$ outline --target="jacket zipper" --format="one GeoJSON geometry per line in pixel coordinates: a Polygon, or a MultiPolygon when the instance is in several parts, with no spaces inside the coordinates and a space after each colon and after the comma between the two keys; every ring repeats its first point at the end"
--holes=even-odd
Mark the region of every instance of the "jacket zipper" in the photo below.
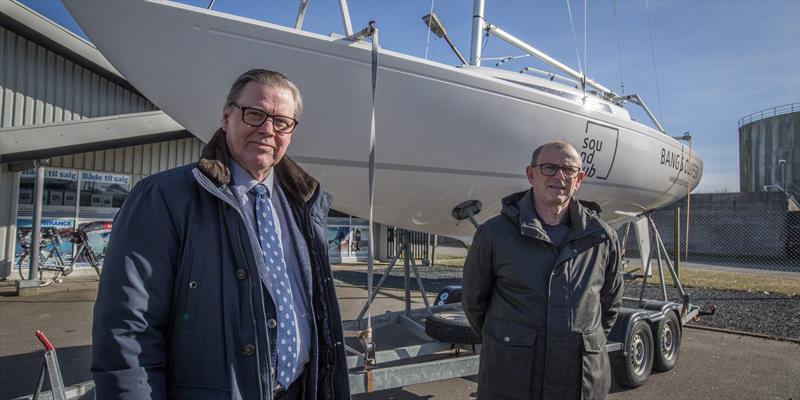
{"type": "MultiPolygon", "coordinates": [[[[241,219],[236,219],[237,230],[241,229],[240,225],[244,218],[242,211],[235,202],[230,199],[217,187],[210,183],[206,177],[201,174],[196,169],[194,175],[199,184],[209,193],[222,200],[227,204],[236,210],[241,219]]],[[[258,326],[253,303],[251,300],[250,309],[250,314],[253,325],[255,329],[254,336],[254,342],[256,357],[257,376],[259,392],[259,399],[265,399],[264,394],[264,384],[261,377],[261,369],[260,349],[258,335],[258,326]]],[[[243,248],[240,240],[236,240],[239,245],[239,250],[241,254],[246,254],[243,248]]],[[[264,301],[262,293],[261,299],[262,305],[264,301]]],[[[270,380],[268,389],[272,389],[270,380]]],[[[257,289],[261,290],[260,281],[257,289]]],[[[270,395],[270,399],[273,397],[270,395]]]]}
{"type": "MultiPolygon", "coordinates": [[[[251,301],[250,306],[250,314],[253,325],[255,327],[256,331],[254,335],[254,341],[257,369],[257,373],[259,392],[259,398],[264,400],[263,382],[261,378],[261,367],[260,350],[258,334],[258,326],[254,306],[255,308],[254,302],[251,301]]],[[[251,295],[251,298],[256,297],[260,299],[261,304],[264,304],[263,293],[260,280],[258,280],[257,290],[260,294],[260,296],[251,295]]],[[[247,254],[242,247],[241,241],[237,241],[239,244],[239,249],[242,254],[247,254]]],[[[239,225],[242,221],[237,220],[237,228],[242,228],[239,225]]],[[[268,387],[271,391],[271,378],[268,387]]],[[[267,344],[269,347],[269,338],[267,335],[267,344]]],[[[270,365],[267,370],[270,371],[271,367],[270,365]]],[[[250,285],[251,291],[253,285],[250,285]]]]}

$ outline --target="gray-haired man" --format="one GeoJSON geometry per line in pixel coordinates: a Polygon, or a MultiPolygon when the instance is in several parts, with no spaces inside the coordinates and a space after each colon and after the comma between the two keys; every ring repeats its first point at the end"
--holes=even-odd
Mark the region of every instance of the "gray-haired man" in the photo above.
{"type": "Polygon", "coordinates": [[[622,297],[622,278],[619,267],[619,246],[615,231],[574,199],[573,195],[585,178],[578,152],[566,141],[559,140],[546,143],[535,150],[525,172],[532,188],[503,198],[501,214],[482,224],[476,233],[464,267],[462,300],[465,312],[472,326],[482,338],[478,399],[604,399],[610,387],[610,369],[605,347],[606,337],[615,321],[622,297]]]}
{"type": "Polygon", "coordinates": [[[95,307],[93,337],[93,369],[97,398],[256,399],[349,399],[349,389],[339,312],[328,259],[324,223],[332,199],[315,180],[285,155],[302,111],[302,98],[296,86],[282,74],[265,70],[250,70],[238,77],[231,87],[222,111],[221,126],[203,150],[199,162],[150,176],[136,185],[116,218],[95,307]]]}

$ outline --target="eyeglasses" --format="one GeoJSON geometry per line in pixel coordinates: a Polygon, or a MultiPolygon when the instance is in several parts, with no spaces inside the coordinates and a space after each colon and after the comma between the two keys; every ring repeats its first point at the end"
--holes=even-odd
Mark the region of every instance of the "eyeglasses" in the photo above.
{"type": "Polygon", "coordinates": [[[245,124],[254,127],[261,127],[268,119],[272,119],[273,128],[275,132],[283,134],[289,134],[294,131],[298,123],[298,121],[290,117],[278,115],[273,115],[256,108],[248,107],[244,107],[236,103],[230,103],[241,110],[242,120],[245,124]]]}
{"type": "Polygon", "coordinates": [[[542,174],[546,176],[553,176],[557,174],[560,169],[566,177],[573,178],[578,176],[581,170],[579,167],[571,166],[568,165],[564,166],[560,166],[556,164],[546,163],[541,164],[533,165],[532,164],[532,168],[538,166],[542,174]]]}

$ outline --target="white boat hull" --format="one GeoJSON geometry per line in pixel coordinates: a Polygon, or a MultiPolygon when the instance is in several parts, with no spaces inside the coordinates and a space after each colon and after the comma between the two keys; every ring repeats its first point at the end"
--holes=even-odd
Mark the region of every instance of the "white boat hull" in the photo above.
{"type": "MultiPolygon", "coordinates": [[[[629,119],[624,111],[612,113],[590,109],[573,100],[488,76],[483,69],[457,68],[393,52],[381,50],[376,102],[377,150],[375,221],[414,230],[468,238],[475,230],[469,223],[458,224],[451,216],[452,207],[468,199],[480,200],[485,206],[477,218],[479,222],[499,213],[501,197],[529,187],[523,173],[535,146],[560,137],[571,141],[586,158],[584,166],[590,176],[578,192],[580,198],[596,202],[603,207],[603,217],[614,224],[626,218],[622,213],[637,213],[665,205],[682,197],[699,183],[702,171],[702,160],[673,138],[629,119]]],[[[367,167],[371,102],[370,48],[367,43],[352,43],[302,31],[173,3],[142,1],[69,1],[65,4],[79,24],[109,61],[143,94],[197,137],[207,141],[219,124],[222,106],[231,82],[245,69],[265,68],[283,72],[298,84],[305,98],[305,109],[288,154],[323,182],[324,187],[334,195],[334,208],[361,217],[368,215],[367,167]]]]}

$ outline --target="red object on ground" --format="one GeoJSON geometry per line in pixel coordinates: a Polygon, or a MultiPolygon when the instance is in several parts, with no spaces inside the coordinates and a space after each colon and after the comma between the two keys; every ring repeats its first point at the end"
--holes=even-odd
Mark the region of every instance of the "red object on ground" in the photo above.
{"type": "Polygon", "coordinates": [[[39,340],[43,345],[47,351],[53,350],[55,348],[52,344],[42,331],[37,330],[35,334],[39,340]]]}

